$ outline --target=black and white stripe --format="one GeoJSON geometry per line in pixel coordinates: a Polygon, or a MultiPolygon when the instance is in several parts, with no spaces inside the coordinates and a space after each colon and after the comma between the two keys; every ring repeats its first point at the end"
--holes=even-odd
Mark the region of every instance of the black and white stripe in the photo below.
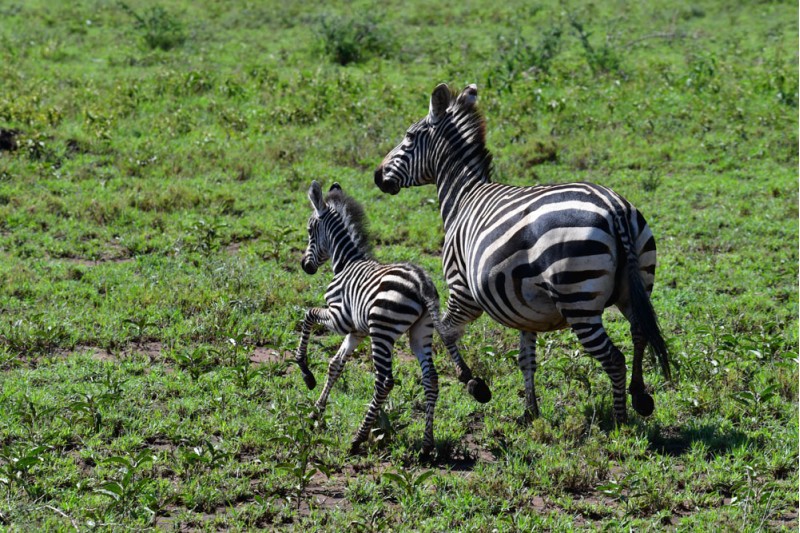
{"type": "MultiPolygon", "coordinates": [[[[384,265],[371,258],[362,207],[344,194],[339,184],[334,184],[324,200],[319,182],[313,181],[308,194],[314,209],[308,223],[308,245],[302,260],[302,268],[312,275],[324,261],[331,259],[334,277],[325,294],[326,308],[311,308],[306,312],[296,359],[308,387],[314,389],[316,381],[307,364],[307,348],[312,325],[321,324],[334,332],[347,335],[337,353],[330,361],[325,385],[315,407],[321,412],[325,409],[332,386],[341,373],[346,360],[366,336],[371,338],[375,375],[375,389],[365,417],[353,441],[353,452],[368,438],[371,427],[394,384],[392,370],[392,352],[395,341],[408,331],[410,348],[420,363],[422,370],[422,381],[426,396],[426,423],[422,449],[425,454],[434,448],[433,427],[434,410],[438,395],[438,376],[432,360],[432,339],[435,326],[441,332],[438,293],[428,274],[418,266],[404,263],[384,265]]],[[[444,334],[443,340],[457,368],[458,377],[479,401],[488,401],[491,395],[482,380],[472,377],[471,371],[459,355],[454,337],[444,334]]]]}
{"type": "Polygon", "coordinates": [[[626,200],[606,187],[583,182],[521,188],[490,182],[492,157],[485,145],[485,121],[476,108],[477,88],[472,84],[456,95],[443,83],[432,94],[429,114],[409,128],[403,141],[389,153],[375,173],[375,183],[384,193],[397,194],[401,188],[435,183],[444,227],[443,265],[450,293],[443,325],[461,336],[464,326],[485,312],[499,323],[520,330],[519,366],[525,378],[526,418],[539,416],[534,384],[536,333],[571,327],[588,353],[600,362],[612,382],[615,419],[620,422],[627,420],[625,391],[626,369],[624,357],[608,336],[601,321],[604,308],[615,304],[631,323],[634,353],[630,390],[634,410],[647,417],[653,410],[653,398],[646,393],[642,373],[642,356],[648,342],[655,350],[666,378],[670,378],[668,355],[649,297],[652,290],[656,264],[656,243],[643,215],[626,200]]]}

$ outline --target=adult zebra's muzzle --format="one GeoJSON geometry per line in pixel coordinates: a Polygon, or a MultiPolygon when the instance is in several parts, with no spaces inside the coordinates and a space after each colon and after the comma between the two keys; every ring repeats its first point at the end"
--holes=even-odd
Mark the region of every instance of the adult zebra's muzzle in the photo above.
{"type": "Polygon", "coordinates": [[[400,192],[400,185],[397,179],[386,178],[383,173],[383,166],[379,166],[375,171],[374,178],[375,183],[382,192],[394,195],[400,192]]]}
{"type": "Polygon", "coordinates": [[[301,264],[302,269],[308,274],[311,275],[315,274],[317,272],[318,266],[310,261],[307,257],[303,257],[301,264]]]}

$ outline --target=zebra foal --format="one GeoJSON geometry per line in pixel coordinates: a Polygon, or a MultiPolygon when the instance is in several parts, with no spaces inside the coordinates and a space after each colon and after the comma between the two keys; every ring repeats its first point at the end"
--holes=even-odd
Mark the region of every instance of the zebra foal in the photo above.
{"type": "MultiPolygon", "coordinates": [[[[325,293],[327,307],[307,309],[302,326],[301,339],[295,356],[308,389],[314,389],[316,381],[307,364],[307,347],[312,326],[320,323],[330,330],[346,336],[336,355],[330,360],[325,385],[315,405],[319,412],[324,411],[333,385],[341,373],[347,359],[366,336],[371,337],[373,362],[375,367],[375,389],[365,417],[353,439],[351,451],[355,453],[368,436],[380,409],[394,385],[392,370],[392,352],[395,341],[404,333],[408,333],[410,347],[422,367],[422,381],[426,397],[426,421],[422,449],[423,453],[430,453],[434,447],[433,423],[435,406],[438,396],[438,376],[432,360],[432,341],[434,328],[442,332],[439,320],[439,296],[427,272],[412,264],[382,264],[371,258],[363,208],[335,183],[324,199],[320,183],[313,181],[307,193],[314,210],[308,222],[308,244],[302,260],[302,267],[307,274],[314,274],[322,263],[331,259],[334,276],[325,293]]],[[[460,357],[454,340],[442,335],[448,351],[456,365],[458,378],[478,401],[488,402],[492,394],[480,378],[473,378],[471,370],[460,357]]]]}
{"type": "Polygon", "coordinates": [[[625,358],[608,337],[601,318],[606,307],[616,305],[630,323],[634,352],[630,388],[634,410],[646,417],[654,410],[653,398],[646,392],[642,374],[642,357],[647,344],[652,345],[667,380],[670,376],[668,353],[650,301],[656,266],[655,238],[641,213],[622,197],[606,187],[588,183],[572,183],[526,187],[512,186],[491,182],[492,156],[485,144],[485,120],[477,108],[477,86],[469,85],[458,95],[445,84],[438,85],[432,93],[428,115],[409,127],[403,140],[384,159],[374,174],[375,183],[384,193],[397,194],[401,188],[435,183],[444,227],[443,266],[450,294],[442,324],[459,339],[466,325],[486,312],[497,322],[520,331],[518,363],[525,380],[525,420],[540,415],[533,381],[536,368],[535,344],[538,333],[570,327],[588,353],[599,361],[612,382],[614,417],[619,424],[627,420],[625,388],[626,376],[625,358]]]}

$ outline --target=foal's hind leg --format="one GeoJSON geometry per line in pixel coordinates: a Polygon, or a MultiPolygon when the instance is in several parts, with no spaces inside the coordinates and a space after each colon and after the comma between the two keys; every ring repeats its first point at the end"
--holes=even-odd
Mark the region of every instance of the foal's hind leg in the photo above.
{"type": "Polygon", "coordinates": [[[370,326],[370,334],[372,345],[372,353],[375,370],[375,386],[373,396],[364,419],[361,424],[351,445],[351,453],[357,453],[361,443],[367,441],[371,429],[383,404],[394,386],[392,370],[392,351],[394,343],[401,333],[386,326],[376,327],[370,326]]]}
{"type": "Polygon", "coordinates": [[[568,318],[570,325],[586,351],[600,363],[612,382],[613,406],[615,423],[620,424],[627,422],[625,385],[626,381],[626,369],[624,357],[620,351],[612,342],[603,326],[601,314],[600,316],[568,318]]]}
{"type": "Polygon", "coordinates": [[[435,406],[438,398],[438,375],[433,363],[432,352],[433,325],[430,319],[426,314],[408,331],[410,348],[417,358],[422,370],[422,382],[426,397],[426,419],[422,450],[422,454],[428,454],[432,452],[435,446],[434,433],[433,427],[435,406]]]}

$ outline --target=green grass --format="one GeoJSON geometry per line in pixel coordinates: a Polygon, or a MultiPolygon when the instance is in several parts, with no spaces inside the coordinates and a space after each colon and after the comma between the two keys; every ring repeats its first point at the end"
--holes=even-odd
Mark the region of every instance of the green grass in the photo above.
{"type": "MultiPolygon", "coordinates": [[[[579,529],[796,530],[798,502],[798,11],[790,2],[581,3],[545,2],[339,3],[304,8],[294,3],[145,1],[0,2],[0,131],[0,221],[0,526],[10,530],[169,529],[483,530],[579,529]],[[432,187],[387,197],[373,185],[372,171],[409,125],[426,113],[431,90],[440,81],[478,84],[498,180],[519,185],[587,180],[610,186],[640,207],[656,235],[660,256],[653,301],[681,379],[666,384],[649,360],[644,373],[657,401],[654,416],[613,428],[609,380],[567,331],[539,337],[537,385],[543,418],[520,428],[522,380],[514,362],[516,335],[483,318],[468,328],[463,353],[494,390],[491,404],[476,405],[459,384],[437,340],[437,362],[442,377],[436,424],[437,451],[432,461],[420,458],[424,403],[418,368],[402,340],[395,366],[397,381],[376,436],[362,457],[346,454],[373,387],[369,353],[361,347],[334,389],[324,423],[312,428],[305,418],[317,392],[308,392],[290,360],[305,307],[322,304],[329,268],[310,278],[299,267],[309,207],[305,192],[312,179],[339,183],[366,206],[381,261],[416,261],[428,269],[445,295],[439,255],[443,234],[432,187]]],[[[320,380],[341,338],[320,334],[310,346],[311,367],[320,380]]],[[[625,320],[609,311],[606,326],[623,352],[632,352],[625,320]]]]}

